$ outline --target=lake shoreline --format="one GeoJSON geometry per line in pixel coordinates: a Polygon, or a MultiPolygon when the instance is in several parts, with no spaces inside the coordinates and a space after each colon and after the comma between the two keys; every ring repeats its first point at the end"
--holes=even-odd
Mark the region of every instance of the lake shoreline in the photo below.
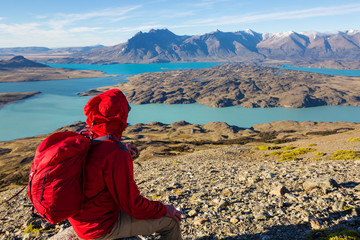
{"type": "Polygon", "coordinates": [[[108,75],[103,72],[99,71],[85,70],[80,71],[78,70],[62,69],[58,68],[32,68],[10,69],[6,69],[2,68],[4,69],[0,69],[0,83],[15,82],[30,82],[41,81],[64,80],[71,79],[88,78],[111,77],[116,75],[108,75]]]}
{"type": "Polygon", "coordinates": [[[0,110],[3,105],[4,105],[20,101],[21,100],[32,97],[41,93],[40,91],[34,91],[32,92],[12,92],[0,93],[0,110]]]}

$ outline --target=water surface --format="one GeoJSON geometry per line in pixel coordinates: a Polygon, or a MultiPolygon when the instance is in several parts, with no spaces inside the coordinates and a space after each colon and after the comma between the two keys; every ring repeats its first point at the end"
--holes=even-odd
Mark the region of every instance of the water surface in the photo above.
{"type": "MultiPolygon", "coordinates": [[[[103,65],[71,64],[51,64],[51,66],[75,69],[99,70],[109,74],[117,74],[122,76],[114,77],[77,79],[13,83],[0,83],[0,92],[12,92],[41,91],[41,94],[0,108],[0,141],[10,140],[18,138],[32,136],[51,132],[63,126],[79,121],[84,121],[85,117],[82,112],[84,106],[91,97],[80,97],[76,94],[96,87],[116,85],[119,81],[126,81],[127,76],[145,72],[165,71],[182,69],[212,67],[219,63],[167,63],[165,64],[125,64],[103,65]]],[[[245,128],[248,128],[255,124],[284,120],[305,121],[325,121],[330,122],[337,121],[360,122],[360,107],[336,106],[327,106],[297,109],[283,108],[270,108],[266,109],[258,108],[253,109],[236,106],[223,108],[213,108],[198,104],[171,105],[163,104],[153,104],[137,105],[131,104],[132,110],[128,120],[130,124],[151,122],[156,121],[170,124],[177,121],[183,120],[193,123],[204,124],[215,121],[219,121],[245,128]]],[[[306,71],[316,71],[320,73],[355,76],[360,76],[360,70],[344,70],[296,68],[287,65],[287,69],[306,71]]]]}
{"type": "Polygon", "coordinates": [[[335,75],[349,76],[360,77],[360,69],[354,70],[335,69],[319,68],[301,67],[297,67],[285,64],[283,67],[278,67],[281,69],[293,70],[309,72],[324,74],[335,75]]]}

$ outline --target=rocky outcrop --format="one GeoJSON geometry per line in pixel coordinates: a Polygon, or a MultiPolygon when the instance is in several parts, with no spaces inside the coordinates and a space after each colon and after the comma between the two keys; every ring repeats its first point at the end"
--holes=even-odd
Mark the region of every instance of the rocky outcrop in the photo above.
{"type": "MultiPolygon", "coordinates": [[[[331,105],[343,105],[360,106],[360,93],[359,78],[354,77],[336,76],[296,71],[250,65],[232,64],[225,64],[225,65],[204,69],[195,69],[183,71],[173,71],[153,73],[145,73],[128,78],[129,82],[119,84],[112,87],[105,87],[97,89],[96,93],[112,88],[118,88],[127,93],[127,98],[130,102],[138,104],[155,103],[178,104],[198,103],[214,107],[225,107],[238,105],[251,108],[258,107],[266,108],[271,107],[281,107],[298,108],[331,105]]],[[[92,90],[84,93],[84,95],[88,95],[92,94],[92,90]]]]}

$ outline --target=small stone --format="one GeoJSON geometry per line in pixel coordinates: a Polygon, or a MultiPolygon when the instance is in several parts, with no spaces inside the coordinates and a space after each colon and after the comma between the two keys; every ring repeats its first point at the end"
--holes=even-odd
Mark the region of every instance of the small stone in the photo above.
{"type": "Polygon", "coordinates": [[[283,196],[285,193],[289,193],[290,191],[285,187],[282,185],[280,185],[275,187],[270,191],[271,196],[272,195],[279,196],[283,196]]]}
{"type": "Polygon", "coordinates": [[[29,233],[25,233],[27,234],[24,234],[22,239],[25,240],[30,240],[31,238],[31,234],[29,233]]]}
{"type": "Polygon", "coordinates": [[[228,200],[225,199],[221,199],[218,207],[219,209],[224,208],[230,204],[228,200]]]}
{"type": "Polygon", "coordinates": [[[359,184],[355,186],[354,189],[354,190],[359,191],[360,191],[360,184],[359,184]]]}
{"type": "Polygon", "coordinates": [[[232,217],[230,220],[231,223],[235,224],[239,222],[239,219],[236,217],[232,217]]]}
{"type": "Polygon", "coordinates": [[[54,225],[48,222],[42,222],[41,225],[42,228],[46,230],[53,228],[54,228],[54,225]]]}
{"type": "Polygon", "coordinates": [[[193,217],[197,215],[198,214],[197,211],[193,209],[194,210],[191,210],[188,214],[188,216],[193,217]]]}
{"type": "Polygon", "coordinates": [[[197,233],[197,238],[203,238],[207,235],[205,231],[201,230],[201,231],[197,233]]]}
{"type": "Polygon", "coordinates": [[[241,182],[245,182],[247,179],[245,175],[240,175],[238,178],[239,181],[241,182]]]}
{"type": "Polygon", "coordinates": [[[201,225],[209,220],[205,219],[207,218],[197,218],[195,219],[194,220],[194,225],[201,225]]]}
{"type": "Polygon", "coordinates": [[[360,207],[359,209],[353,208],[351,214],[351,216],[355,217],[360,216],[359,211],[360,213],[360,207]]]}
{"type": "Polygon", "coordinates": [[[308,218],[308,220],[312,229],[315,230],[319,230],[323,228],[320,220],[315,217],[310,215],[308,218]]]}
{"type": "Polygon", "coordinates": [[[253,184],[258,182],[262,180],[258,177],[249,177],[248,176],[247,181],[249,184],[253,184]]]}
{"type": "Polygon", "coordinates": [[[293,194],[289,193],[285,193],[284,196],[289,199],[292,199],[290,200],[296,199],[296,196],[293,194]]]}
{"type": "Polygon", "coordinates": [[[229,189],[224,189],[221,194],[220,196],[223,197],[227,197],[232,195],[234,193],[229,189]]]}
{"type": "Polygon", "coordinates": [[[266,175],[266,179],[271,179],[275,177],[275,175],[271,173],[270,173],[266,175]]]}
{"type": "Polygon", "coordinates": [[[269,216],[263,213],[259,213],[254,215],[255,220],[266,220],[268,217],[269,216]]]}
{"type": "Polygon", "coordinates": [[[281,215],[285,213],[282,208],[277,208],[276,213],[281,215]]]}
{"type": "Polygon", "coordinates": [[[304,190],[308,192],[315,188],[330,189],[334,188],[332,187],[337,187],[339,186],[337,182],[334,180],[333,179],[324,177],[325,178],[322,178],[310,179],[304,182],[303,185],[304,190]]]}
{"type": "Polygon", "coordinates": [[[342,211],[344,210],[345,202],[343,201],[338,201],[334,203],[332,207],[332,210],[335,211],[342,211]]]}

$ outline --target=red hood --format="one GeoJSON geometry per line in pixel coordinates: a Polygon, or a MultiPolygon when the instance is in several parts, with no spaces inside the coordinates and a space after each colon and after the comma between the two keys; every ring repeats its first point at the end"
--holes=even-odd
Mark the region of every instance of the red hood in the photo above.
{"type": "Polygon", "coordinates": [[[93,137],[99,137],[105,135],[111,134],[120,139],[123,132],[127,126],[127,120],[129,109],[128,101],[125,96],[120,90],[116,89],[111,89],[100,94],[90,99],[84,108],[84,113],[87,117],[86,123],[91,129],[95,136],[93,137]]]}

